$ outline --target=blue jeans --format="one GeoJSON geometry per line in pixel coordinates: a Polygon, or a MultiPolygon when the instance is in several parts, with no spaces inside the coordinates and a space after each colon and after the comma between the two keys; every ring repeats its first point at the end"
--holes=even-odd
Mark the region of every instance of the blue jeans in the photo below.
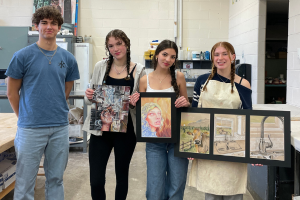
{"type": "Polygon", "coordinates": [[[149,200],[182,200],[183,198],[187,175],[188,165],[188,159],[184,158],[174,157],[174,144],[170,143],[146,143],[147,174],[147,185],[146,198],[149,200]]]}
{"type": "Polygon", "coordinates": [[[35,182],[42,156],[45,154],[44,163],[45,177],[46,175],[45,194],[46,200],[64,200],[63,174],[67,164],[69,151],[68,130],[68,126],[60,126],[58,127],[36,128],[18,128],[17,131],[15,141],[14,141],[17,158],[16,175],[16,182],[14,192],[14,200],[34,200],[34,190],[35,182]]]}

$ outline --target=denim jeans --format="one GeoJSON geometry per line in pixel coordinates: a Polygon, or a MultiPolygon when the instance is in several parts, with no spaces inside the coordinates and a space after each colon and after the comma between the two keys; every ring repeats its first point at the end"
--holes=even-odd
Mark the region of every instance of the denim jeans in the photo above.
{"type": "Polygon", "coordinates": [[[16,182],[14,192],[14,200],[34,200],[34,190],[35,182],[42,156],[45,155],[44,162],[44,167],[46,179],[45,190],[45,194],[46,200],[64,200],[63,174],[67,164],[69,151],[68,130],[68,126],[60,126],[58,127],[36,128],[18,128],[17,131],[14,143],[17,157],[16,176],[16,182]]]}
{"type": "Polygon", "coordinates": [[[182,200],[183,198],[187,175],[188,163],[187,158],[180,158],[174,156],[174,144],[168,143],[146,143],[147,174],[147,185],[146,198],[149,200],[182,200]]]}

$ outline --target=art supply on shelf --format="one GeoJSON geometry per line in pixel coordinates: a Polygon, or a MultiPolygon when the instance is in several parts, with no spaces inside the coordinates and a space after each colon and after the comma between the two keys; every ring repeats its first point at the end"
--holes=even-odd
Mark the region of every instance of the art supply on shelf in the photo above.
{"type": "Polygon", "coordinates": [[[198,51],[192,51],[192,60],[200,60],[200,52],[198,51]]]}

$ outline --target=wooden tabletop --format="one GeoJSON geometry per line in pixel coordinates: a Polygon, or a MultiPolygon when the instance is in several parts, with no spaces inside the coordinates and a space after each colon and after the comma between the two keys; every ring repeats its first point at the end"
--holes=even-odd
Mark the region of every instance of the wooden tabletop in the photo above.
{"type": "Polygon", "coordinates": [[[13,146],[14,146],[14,139],[16,134],[17,128],[17,118],[15,114],[13,113],[0,113],[0,153],[8,149],[13,146]]]}

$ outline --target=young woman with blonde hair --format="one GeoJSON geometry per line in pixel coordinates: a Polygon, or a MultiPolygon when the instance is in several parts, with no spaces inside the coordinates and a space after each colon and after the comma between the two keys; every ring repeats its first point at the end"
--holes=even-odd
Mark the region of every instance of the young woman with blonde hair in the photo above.
{"type": "MultiPolygon", "coordinates": [[[[236,57],[234,48],[229,42],[218,42],[213,46],[211,51],[212,71],[210,74],[206,74],[199,76],[195,84],[192,107],[207,108],[241,109],[252,109],[251,91],[250,82],[235,74],[235,61],[236,57]]],[[[205,192],[205,200],[243,200],[243,194],[246,193],[247,177],[247,164],[221,161],[207,160],[194,159],[192,165],[191,171],[189,175],[189,180],[188,185],[195,187],[200,191],[205,192]]]]}

